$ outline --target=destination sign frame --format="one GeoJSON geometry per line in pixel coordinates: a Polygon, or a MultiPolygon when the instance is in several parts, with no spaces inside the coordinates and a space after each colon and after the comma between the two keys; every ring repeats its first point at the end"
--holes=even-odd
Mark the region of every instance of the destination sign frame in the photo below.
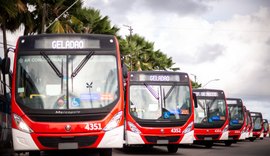
{"type": "Polygon", "coordinates": [[[198,98],[206,98],[204,99],[211,98],[225,98],[225,94],[223,90],[211,89],[193,89],[193,93],[195,93],[198,98]]]}
{"type": "Polygon", "coordinates": [[[146,82],[144,81],[151,82],[189,82],[189,80],[187,74],[180,73],[182,74],[171,72],[131,72],[130,75],[130,81],[132,82],[136,81],[137,82],[146,82]]]}
{"type": "Polygon", "coordinates": [[[243,105],[242,100],[241,99],[227,98],[226,101],[228,105],[243,105]]]}
{"type": "Polygon", "coordinates": [[[97,50],[98,49],[107,49],[109,50],[116,49],[117,42],[114,37],[113,35],[107,35],[85,34],[42,34],[44,35],[23,36],[20,37],[18,41],[18,49],[23,51],[44,50],[76,50],[93,49],[97,50]]]}

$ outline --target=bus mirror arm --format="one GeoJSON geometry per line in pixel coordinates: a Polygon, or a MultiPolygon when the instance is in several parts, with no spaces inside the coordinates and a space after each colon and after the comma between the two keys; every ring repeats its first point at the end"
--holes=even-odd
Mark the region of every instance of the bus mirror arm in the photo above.
{"type": "Polygon", "coordinates": [[[198,107],[197,98],[196,94],[194,93],[192,93],[194,102],[194,107],[197,108],[198,107]]]}
{"type": "Polygon", "coordinates": [[[11,58],[7,57],[3,59],[1,63],[1,69],[4,75],[5,74],[9,74],[10,70],[10,59],[11,58]]]}
{"type": "Polygon", "coordinates": [[[122,73],[125,80],[128,76],[128,70],[126,65],[124,63],[122,66],[122,73]]]}

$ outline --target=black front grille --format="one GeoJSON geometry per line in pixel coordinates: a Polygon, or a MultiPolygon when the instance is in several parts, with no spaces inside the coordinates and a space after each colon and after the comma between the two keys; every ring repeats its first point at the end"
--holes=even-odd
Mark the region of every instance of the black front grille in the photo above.
{"type": "Polygon", "coordinates": [[[37,114],[30,114],[28,115],[31,120],[39,122],[73,122],[86,121],[101,120],[106,117],[107,113],[100,113],[98,114],[79,114],[65,115],[51,114],[45,115],[37,114]]]}
{"type": "Polygon", "coordinates": [[[98,137],[99,136],[77,136],[75,137],[38,137],[39,142],[44,146],[50,148],[58,148],[58,144],[61,143],[78,143],[78,147],[82,147],[89,146],[95,143],[98,137]]]}
{"type": "Polygon", "coordinates": [[[236,124],[234,125],[229,125],[229,130],[237,130],[241,129],[242,125],[243,124],[236,124]]]}
{"type": "Polygon", "coordinates": [[[262,130],[260,129],[253,129],[254,132],[260,132],[262,130]]]}
{"type": "Polygon", "coordinates": [[[167,140],[170,142],[168,143],[173,143],[177,142],[180,138],[180,136],[168,136],[164,137],[152,136],[145,136],[145,138],[148,142],[153,143],[157,143],[157,140],[167,140]]]}
{"type": "Polygon", "coordinates": [[[206,136],[207,138],[211,137],[213,141],[214,140],[217,140],[218,139],[220,135],[196,135],[196,137],[200,140],[204,140],[206,136]]]}
{"type": "Polygon", "coordinates": [[[205,129],[214,128],[220,128],[224,125],[225,121],[220,121],[222,122],[208,123],[195,123],[194,126],[196,128],[207,128],[205,129]]]}

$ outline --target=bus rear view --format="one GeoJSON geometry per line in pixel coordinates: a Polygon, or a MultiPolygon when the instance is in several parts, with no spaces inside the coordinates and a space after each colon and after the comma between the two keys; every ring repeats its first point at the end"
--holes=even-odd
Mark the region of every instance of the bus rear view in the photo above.
{"type": "Polygon", "coordinates": [[[177,152],[179,144],[189,144],[193,143],[194,126],[193,125],[194,115],[193,98],[191,86],[189,78],[186,73],[162,71],[146,71],[142,72],[130,72],[128,77],[126,97],[126,129],[125,134],[126,146],[138,145],[142,146],[147,145],[160,145],[167,146],[169,152],[173,153],[177,152]]]}
{"type": "Polygon", "coordinates": [[[246,128],[245,119],[246,121],[245,117],[244,106],[242,100],[238,98],[227,98],[227,101],[229,113],[229,139],[231,142],[235,142],[240,140],[244,140],[245,138],[245,126],[246,128]]]}
{"type": "Polygon", "coordinates": [[[124,121],[123,112],[123,93],[121,64],[118,43],[115,37],[109,35],[55,34],[53,35],[40,35],[20,37],[18,41],[15,55],[14,74],[14,78],[12,88],[12,127],[14,150],[18,152],[30,151],[30,154],[39,154],[39,151],[48,150],[82,149],[83,148],[101,148],[100,155],[111,155],[111,148],[115,147],[120,148],[123,144],[123,125],[124,121]]]}
{"type": "Polygon", "coordinates": [[[212,147],[213,143],[219,141],[227,141],[228,139],[228,126],[229,122],[228,117],[228,110],[226,102],[226,98],[224,93],[222,90],[204,89],[194,89],[193,91],[196,95],[197,96],[197,100],[198,108],[195,108],[194,135],[195,139],[194,142],[200,144],[202,144],[209,148],[212,147]]]}

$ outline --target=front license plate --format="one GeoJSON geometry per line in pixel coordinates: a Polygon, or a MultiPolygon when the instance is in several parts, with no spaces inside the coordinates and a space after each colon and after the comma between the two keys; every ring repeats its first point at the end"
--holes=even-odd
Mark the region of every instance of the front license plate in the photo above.
{"type": "Polygon", "coordinates": [[[168,144],[170,142],[167,140],[157,140],[157,144],[168,144]]]}
{"type": "Polygon", "coordinates": [[[204,140],[212,140],[212,137],[205,137],[204,140]]]}
{"type": "Polygon", "coordinates": [[[58,149],[78,149],[78,143],[59,143],[58,145],[58,149]]]}

